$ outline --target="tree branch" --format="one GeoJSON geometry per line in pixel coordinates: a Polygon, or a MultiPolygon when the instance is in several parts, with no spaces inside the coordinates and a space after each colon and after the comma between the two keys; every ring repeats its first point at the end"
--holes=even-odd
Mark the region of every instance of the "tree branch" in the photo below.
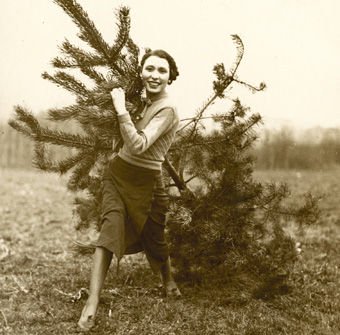
{"type": "MultiPolygon", "coordinates": [[[[198,142],[186,145],[182,145],[179,147],[174,146],[169,150],[180,150],[190,148],[192,147],[201,145],[202,146],[206,146],[217,143],[222,143],[230,140],[230,136],[226,138],[217,140],[206,141],[202,142],[198,142]]],[[[253,120],[247,127],[237,134],[239,136],[240,136],[245,133],[250,129],[257,123],[260,121],[256,119],[257,120],[253,120]]]]}
{"type": "Polygon", "coordinates": [[[256,87],[245,82],[234,78],[234,81],[240,84],[244,85],[249,88],[253,91],[261,91],[265,89],[266,85],[264,83],[260,83],[260,86],[258,87],[256,87]]]}
{"type": "Polygon", "coordinates": [[[188,189],[185,182],[182,180],[174,167],[167,157],[165,157],[164,166],[177,187],[180,191],[188,190],[188,189]]]}
{"type": "MultiPolygon", "coordinates": [[[[221,84],[222,87],[225,86],[222,93],[229,87],[232,82],[236,80],[234,77],[238,68],[243,57],[244,51],[244,46],[241,39],[238,35],[232,35],[233,42],[236,44],[237,51],[238,51],[236,60],[233,67],[230,71],[231,74],[227,76],[221,84]]],[[[196,130],[197,125],[202,118],[203,114],[209,106],[213,103],[216,98],[220,96],[221,92],[215,92],[208,100],[204,105],[190,121],[180,128],[177,132],[178,133],[182,131],[194,122],[193,130],[189,136],[189,139],[196,130]]],[[[262,83],[259,90],[261,91],[262,83]]],[[[251,85],[247,86],[251,87],[251,85]]],[[[246,84],[246,83],[243,84],[248,85],[246,84]]]]}

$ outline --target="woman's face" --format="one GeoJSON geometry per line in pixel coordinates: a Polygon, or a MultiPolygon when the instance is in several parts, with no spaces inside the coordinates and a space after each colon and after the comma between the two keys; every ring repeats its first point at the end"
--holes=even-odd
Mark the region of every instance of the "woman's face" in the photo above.
{"type": "Polygon", "coordinates": [[[152,55],[146,59],[142,69],[141,77],[145,88],[148,93],[153,94],[157,94],[163,91],[167,85],[170,75],[170,70],[169,65],[167,60],[154,55],[152,55]]]}

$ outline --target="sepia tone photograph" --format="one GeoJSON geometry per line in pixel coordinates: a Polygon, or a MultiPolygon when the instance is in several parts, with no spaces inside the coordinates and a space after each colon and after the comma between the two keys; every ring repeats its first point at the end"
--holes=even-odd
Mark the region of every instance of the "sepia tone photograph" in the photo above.
{"type": "Polygon", "coordinates": [[[0,15],[0,291],[0,334],[19,335],[54,334],[179,335],[340,335],[340,206],[340,114],[337,101],[340,90],[340,2],[336,0],[99,0],[2,0],[0,15]]]}

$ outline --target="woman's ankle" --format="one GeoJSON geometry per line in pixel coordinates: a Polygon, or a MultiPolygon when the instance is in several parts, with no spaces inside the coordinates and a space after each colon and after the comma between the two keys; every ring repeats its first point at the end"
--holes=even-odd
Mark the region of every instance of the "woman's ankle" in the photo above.
{"type": "Polygon", "coordinates": [[[161,271],[161,277],[164,284],[168,282],[173,281],[173,278],[171,268],[170,259],[169,257],[163,265],[162,264],[161,271]]]}
{"type": "Polygon", "coordinates": [[[90,295],[87,300],[86,305],[89,306],[94,306],[96,309],[99,303],[99,297],[97,296],[92,296],[90,295]]]}

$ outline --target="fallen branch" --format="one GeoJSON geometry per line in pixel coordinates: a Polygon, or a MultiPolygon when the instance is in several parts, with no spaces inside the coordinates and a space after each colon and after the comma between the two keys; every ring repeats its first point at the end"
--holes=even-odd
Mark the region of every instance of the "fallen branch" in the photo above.
{"type": "Polygon", "coordinates": [[[55,291],[62,295],[69,297],[73,303],[80,300],[83,296],[88,296],[89,292],[88,293],[88,289],[84,288],[82,288],[76,293],[75,294],[69,293],[64,292],[58,289],[54,288],[55,291]]]}

